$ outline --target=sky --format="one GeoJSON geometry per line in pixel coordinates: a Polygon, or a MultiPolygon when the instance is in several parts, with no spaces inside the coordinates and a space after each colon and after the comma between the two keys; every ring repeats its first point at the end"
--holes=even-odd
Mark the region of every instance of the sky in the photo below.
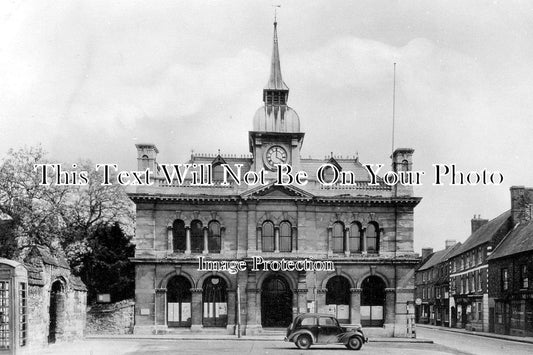
{"type": "Polygon", "coordinates": [[[415,209],[415,251],[423,247],[442,249],[446,239],[464,240],[470,235],[470,219],[475,215],[491,219],[510,208],[509,186],[517,185],[533,186],[533,65],[533,1],[321,1],[317,0],[237,1],[4,1],[0,2],[0,159],[11,148],[41,144],[55,162],[72,162],[81,158],[100,163],[117,163],[122,170],[136,168],[136,143],[155,143],[160,151],[158,161],[168,163],[186,162],[192,152],[235,154],[248,154],[248,135],[256,109],[262,105],[262,90],[269,77],[274,5],[282,5],[277,9],[279,45],[283,77],[290,89],[289,105],[298,112],[305,138],[301,156],[322,158],[331,154],[346,156],[358,155],[361,162],[390,166],[392,120],[393,62],[396,67],[395,147],[415,148],[413,169],[427,172],[423,185],[415,188],[416,195],[424,199],[415,209]],[[433,166],[431,164],[456,164],[459,171],[500,171],[505,178],[501,185],[450,186],[448,178],[443,186],[433,186],[433,166]]]}

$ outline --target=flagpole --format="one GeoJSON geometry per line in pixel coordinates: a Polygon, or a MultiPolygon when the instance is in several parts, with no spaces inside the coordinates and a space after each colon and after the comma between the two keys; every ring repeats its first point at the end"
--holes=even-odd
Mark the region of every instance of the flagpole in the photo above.
{"type": "Polygon", "coordinates": [[[394,145],[395,125],[395,101],[396,81],[396,63],[393,63],[393,89],[392,108],[392,147],[391,158],[394,152],[394,145]]]}

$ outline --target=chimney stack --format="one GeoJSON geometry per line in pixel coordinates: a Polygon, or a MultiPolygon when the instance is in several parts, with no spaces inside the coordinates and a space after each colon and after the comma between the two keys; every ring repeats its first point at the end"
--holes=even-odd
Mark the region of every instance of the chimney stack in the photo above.
{"type": "Polygon", "coordinates": [[[154,144],[136,144],[137,152],[138,170],[143,171],[149,168],[153,172],[157,172],[157,164],[156,159],[159,152],[157,148],[154,144]]]}
{"type": "MultiPolygon", "coordinates": [[[[412,171],[414,149],[410,148],[396,148],[392,154],[392,168],[394,172],[403,172],[412,171]]],[[[399,183],[394,186],[395,196],[413,196],[413,186],[400,184],[399,183]]]]}
{"type": "Polygon", "coordinates": [[[433,248],[422,248],[422,261],[426,260],[433,252],[433,248]]]}
{"type": "Polygon", "coordinates": [[[474,215],[471,221],[471,232],[472,234],[489,221],[488,219],[481,219],[481,216],[479,215],[474,215]]]}
{"type": "Polygon", "coordinates": [[[513,224],[516,224],[522,222],[530,221],[531,219],[533,195],[533,188],[526,188],[523,186],[513,186],[510,188],[511,200],[511,208],[512,220],[513,224]]]}
{"type": "Polygon", "coordinates": [[[448,249],[454,246],[457,242],[458,241],[454,240],[449,239],[445,241],[445,249],[448,249]]]}

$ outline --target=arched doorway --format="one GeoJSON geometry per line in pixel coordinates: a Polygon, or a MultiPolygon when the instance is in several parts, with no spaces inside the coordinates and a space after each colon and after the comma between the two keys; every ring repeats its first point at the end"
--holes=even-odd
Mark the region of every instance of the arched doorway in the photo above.
{"type": "Polygon", "coordinates": [[[227,323],[227,284],[223,278],[216,276],[211,276],[204,281],[203,286],[203,327],[226,327],[227,323]]]}
{"type": "Polygon", "coordinates": [[[65,292],[63,283],[59,280],[52,283],[50,294],[49,317],[49,326],[48,343],[55,343],[59,335],[63,333],[64,321],[65,297],[65,292]]]}
{"type": "Polygon", "coordinates": [[[373,327],[379,327],[383,326],[384,322],[385,288],[385,283],[379,276],[370,276],[363,280],[361,286],[362,290],[361,297],[361,307],[360,311],[361,315],[361,322],[362,326],[373,327]]]}
{"type": "Polygon", "coordinates": [[[328,308],[328,313],[334,314],[340,323],[350,323],[350,283],[344,276],[334,276],[328,280],[326,286],[327,290],[326,297],[326,304],[328,308]]]}
{"type": "Polygon", "coordinates": [[[287,327],[292,321],[292,292],[286,280],[281,275],[274,275],[269,277],[263,282],[261,294],[261,311],[262,327],[287,327]]]}
{"type": "Polygon", "coordinates": [[[169,327],[191,327],[191,307],[192,297],[191,290],[192,286],[188,279],[182,276],[174,276],[167,282],[167,323],[169,327]]]}

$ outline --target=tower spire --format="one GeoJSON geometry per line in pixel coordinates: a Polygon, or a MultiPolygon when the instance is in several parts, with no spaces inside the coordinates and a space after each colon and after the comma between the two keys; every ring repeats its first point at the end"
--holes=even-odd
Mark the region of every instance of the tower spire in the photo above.
{"type": "Polygon", "coordinates": [[[274,22],[273,45],[271,64],[270,77],[268,82],[264,90],[264,101],[267,103],[277,103],[286,104],[289,88],[284,82],[282,78],[280,61],[278,44],[277,25],[277,18],[274,22]]]}

